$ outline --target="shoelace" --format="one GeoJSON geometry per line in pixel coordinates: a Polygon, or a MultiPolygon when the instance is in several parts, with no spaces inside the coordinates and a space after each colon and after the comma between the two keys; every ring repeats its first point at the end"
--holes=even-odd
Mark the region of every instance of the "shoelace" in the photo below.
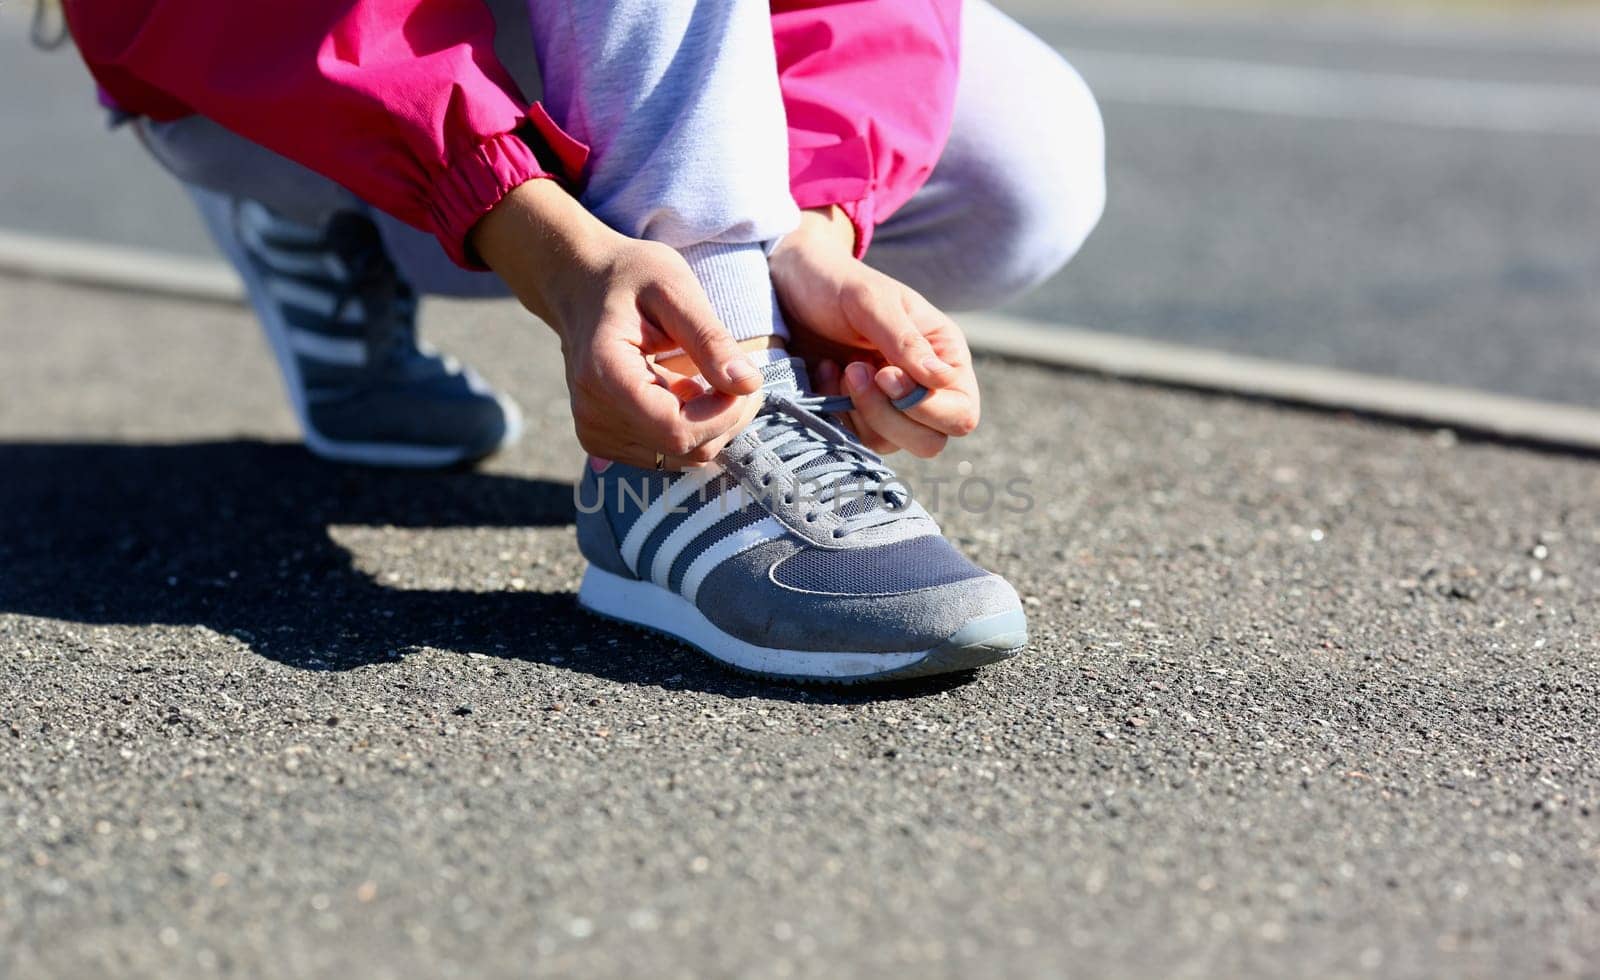
{"type": "MultiPolygon", "coordinates": [[[[845,413],[854,408],[851,398],[768,391],[765,404],[752,424],[759,440],[783,463],[782,475],[792,484],[784,499],[791,502],[799,488],[806,487],[811,508],[805,518],[811,522],[823,508],[834,507],[843,520],[834,533],[835,538],[904,518],[911,498],[879,456],[864,447],[841,428],[820,417],[845,413]]],[[[776,478],[770,474],[763,482],[767,486],[776,478]]]]}
{"type": "MultiPolygon", "coordinates": [[[[345,281],[338,290],[328,318],[339,323],[352,303],[361,302],[369,374],[381,374],[404,363],[413,353],[422,353],[417,342],[415,318],[417,299],[414,292],[404,283],[384,249],[377,229],[370,220],[354,212],[336,215],[322,233],[322,246],[331,249],[344,267],[345,281]]],[[[246,228],[245,200],[235,200],[232,216],[236,234],[242,241],[258,243],[249,247],[269,251],[276,247],[270,227],[258,227],[252,233],[246,228]]],[[[454,366],[446,363],[446,370],[455,371],[454,366]]]]}
{"type": "Polygon", "coordinates": [[[370,368],[376,371],[397,364],[417,349],[415,330],[415,298],[399,280],[393,265],[377,242],[340,251],[351,280],[340,293],[332,315],[337,321],[351,302],[359,301],[362,305],[370,368]]]}

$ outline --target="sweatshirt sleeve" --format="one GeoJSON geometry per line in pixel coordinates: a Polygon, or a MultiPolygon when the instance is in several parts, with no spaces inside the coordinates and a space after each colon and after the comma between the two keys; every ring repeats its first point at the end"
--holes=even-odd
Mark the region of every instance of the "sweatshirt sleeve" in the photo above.
{"type": "Polygon", "coordinates": [[[478,267],[465,244],[475,222],[512,189],[533,178],[580,175],[588,150],[558,129],[539,105],[528,106],[494,53],[494,20],[483,0],[75,0],[64,4],[79,49],[99,83],[120,102],[160,119],[196,112],[341,184],[372,205],[436,236],[457,264],[478,267]],[[529,143],[547,151],[542,162],[529,143]]]}
{"type": "Polygon", "coordinates": [[[874,227],[888,218],[924,184],[945,147],[953,116],[959,61],[961,0],[773,0],[771,8],[781,85],[789,127],[791,192],[800,208],[839,205],[856,227],[858,255],[866,253],[874,227]]]}

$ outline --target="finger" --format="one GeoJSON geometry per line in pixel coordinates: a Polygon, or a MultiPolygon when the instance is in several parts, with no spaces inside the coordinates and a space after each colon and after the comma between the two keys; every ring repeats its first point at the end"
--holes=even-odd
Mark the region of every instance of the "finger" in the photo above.
{"type": "MultiPolygon", "coordinates": [[[[843,420],[848,427],[866,447],[880,454],[893,453],[900,448],[886,439],[853,411],[845,414],[843,420]]],[[[838,363],[832,360],[823,360],[818,365],[815,372],[816,377],[814,383],[818,394],[830,397],[843,395],[843,373],[838,363]]]]}
{"type": "Polygon", "coordinates": [[[824,359],[816,366],[814,383],[817,393],[829,397],[839,396],[842,392],[840,387],[841,379],[841,370],[837,362],[830,359],[824,359]]]}
{"type": "MultiPolygon", "coordinates": [[[[844,394],[842,371],[838,363],[830,359],[825,359],[817,365],[813,382],[816,392],[826,397],[834,397],[844,394]]],[[[891,452],[898,448],[890,445],[877,434],[866,428],[857,417],[854,411],[844,413],[838,420],[843,422],[846,428],[854,432],[864,445],[876,452],[882,453],[891,452]]]]}
{"type": "Polygon", "coordinates": [[[681,457],[662,454],[661,465],[657,467],[657,451],[640,444],[629,444],[616,451],[614,462],[621,463],[640,469],[673,472],[696,468],[705,464],[690,462],[681,457]]]}
{"type": "Polygon", "coordinates": [[[898,410],[905,412],[927,399],[933,390],[919,384],[900,368],[891,365],[880,368],[874,373],[874,379],[880,388],[898,410]]]}
{"type": "Polygon", "coordinates": [[[709,389],[701,379],[680,374],[666,369],[651,361],[650,368],[657,383],[665,387],[679,398],[680,402],[687,402],[703,394],[709,389]]]}
{"type": "Polygon", "coordinates": [[[881,456],[886,456],[900,451],[901,447],[874,429],[861,413],[852,411],[848,416],[850,427],[864,446],[881,456]]]}
{"type": "Polygon", "coordinates": [[[922,407],[922,416],[915,411],[909,413],[925,422],[938,419],[936,427],[953,435],[961,435],[976,427],[981,414],[981,392],[975,373],[970,348],[962,330],[953,320],[917,294],[911,294],[912,314],[926,338],[944,362],[957,368],[957,380],[934,393],[922,407]],[[948,392],[958,392],[962,397],[952,397],[948,392]]]}
{"type": "Polygon", "coordinates": [[[897,410],[920,424],[952,437],[960,437],[971,433],[977,426],[979,419],[979,409],[975,398],[960,386],[930,391],[917,385],[906,373],[891,365],[879,370],[873,380],[897,410]],[[913,405],[904,404],[917,396],[920,391],[923,396],[913,405]]]}
{"type": "Polygon", "coordinates": [[[666,380],[666,387],[682,402],[688,402],[706,393],[708,389],[697,379],[681,377],[666,380]]]}
{"type": "Polygon", "coordinates": [[[866,423],[885,438],[920,457],[931,458],[943,450],[948,436],[918,422],[896,409],[885,394],[878,386],[870,369],[865,363],[850,364],[845,373],[845,387],[855,406],[855,410],[866,423]]]}
{"type": "Polygon", "coordinates": [[[690,452],[679,457],[681,462],[687,465],[708,463],[713,461],[722,450],[748,426],[764,403],[760,398],[742,398],[735,403],[739,413],[734,422],[726,431],[699,444],[690,452]]]}
{"type": "Polygon", "coordinates": [[[635,442],[672,455],[683,455],[739,424],[750,399],[741,399],[715,391],[707,391],[686,400],[659,382],[637,350],[623,344],[596,353],[595,369],[599,377],[600,395],[610,402],[604,407],[615,415],[614,424],[606,428],[623,431],[635,442]]]}
{"type": "Polygon", "coordinates": [[[613,444],[620,442],[620,448],[609,451],[607,455],[610,461],[623,463],[643,469],[656,469],[676,471],[698,468],[713,462],[733,436],[729,434],[713,439],[683,454],[667,453],[647,444],[623,440],[629,439],[629,435],[613,433],[609,442],[613,444]]]}
{"type": "Polygon", "coordinates": [[[689,277],[683,284],[657,283],[641,291],[639,299],[642,313],[678,344],[713,388],[730,395],[745,395],[755,393],[761,386],[760,373],[729,335],[728,331],[712,309],[700,285],[689,277]]]}
{"type": "Polygon", "coordinates": [[[908,298],[908,308],[911,318],[939,358],[944,362],[957,368],[970,370],[972,361],[971,352],[963,331],[952,318],[936,307],[919,294],[909,293],[908,298]]]}
{"type": "Polygon", "coordinates": [[[760,408],[760,401],[756,399],[743,399],[740,418],[725,432],[706,441],[683,453],[665,453],[641,443],[626,443],[618,460],[643,468],[657,468],[657,453],[660,452],[660,469],[675,471],[696,468],[714,462],[723,449],[742,431],[760,408]]]}
{"type": "Polygon", "coordinates": [[[652,446],[669,455],[688,456],[704,445],[720,438],[724,444],[741,430],[751,399],[737,399],[715,391],[709,391],[683,402],[669,392],[659,389],[664,399],[649,398],[641,407],[643,418],[640,426],[632,432],[645,444],[652,446]]]}
{"type": "Polygon", "coordinates": [[[851,326],[874,346],[888,362],[907,372],[919,383],[931,388],[941,388],[953,383],[958,375],[957,369],[940,358],[911,315],[907,300],[900,294],[889,295],[879,289],[857,294],[854,304],[848,304],[846,308],[852,311],[851,326]]]}

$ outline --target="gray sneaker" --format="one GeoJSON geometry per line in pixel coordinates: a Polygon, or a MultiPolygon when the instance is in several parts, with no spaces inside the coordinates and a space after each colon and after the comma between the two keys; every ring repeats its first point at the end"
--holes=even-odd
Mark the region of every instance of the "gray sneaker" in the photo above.
{"type": "Polygon", "coordinates": [[[807,396],[801,362],[789,359],[766,367],[765,405],[751,424],[706,467],[674,475],[614,464],[599,475],[587,466],[579,488],[579,546],[590,564],[579,591],[579,604],[595,613],[665,633],[740,671],[785,680],[843,683],[916,677],[971,669],[1011,657],[1026,644],[1026,619],[1017,595],[1007,581],[970,563],[944,538],[932,517],[915,502],[880,459],[823,415],[848,409],[848,400],[807,396]]]}
{"type": "Polygon", "coordinates": [[[521,415],[515,403],[491,389],[475,372],[419,343],[416,332],[417,297],[389,260],[372,220],[353,212],[340,214],[321,229],[286,220],[257,202],[190,188],[213,237],[240,274],[275,356],[309,449],[318,456],[340,462],[399,467],[445,467],[481,459],[513,442],[521,432],[521,415]]]}

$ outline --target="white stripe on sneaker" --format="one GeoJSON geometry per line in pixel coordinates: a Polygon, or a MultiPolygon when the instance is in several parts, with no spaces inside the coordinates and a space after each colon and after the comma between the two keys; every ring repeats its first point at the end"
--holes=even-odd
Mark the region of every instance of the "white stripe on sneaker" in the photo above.
{"type": "Polygon", "coordinates": [[[294,251],[277,247],[265,240],[260,230],[242,221],[238,233],[254,259],[268,266],[274,274],[304,277],[316,277],[338,282],[346,279],[346,273],[339,263],[320,242],[320,236],[302,236],[310,239],[305,244],[306,251],[294,251]]]}
{"type": "Polygon", "coordinates": [[[638,574],[637,562],[643,547],[651,534],[673,513],[684,513],[679,508],[713,480],[722,475],[722,468],[714,463],[690,471],[667,488],[663,495],[649,505],[634,523],[620,545],[620,553],[628,568],[638,574]]]}
{"type": "Polygon", "coordinates": [[[323,335],[286,326],[284,332],[288,346],[295,355],[324,363],[352,367],[360,367],[366,363],[366,348],[362,340],[328,337],[323,335]]]}
{"type": "Polygon", "coordinates": [[[663,588],[667,587],[670,569],[684,549],[695,539],[734,512],[738,504],[747,504],[738,484],[734,484],[704,504],[670,533],[657,550],[650,572],[650,580],[663,588]],[[736,502],[734,507],[730,507],[730,501],[736,502]]]}
{"type": "Polygon", "coordinates": [[[678,591],[690,604],[695,602],[699,588],[709,574],[724,562],[752,548],[784,536],[787,532],[786,526],[775,517],[768,517],[754,524],[726,536],[696,557],[687,569],[678,591]]]}
{"type": "MultiPolygon", "coordinates": [[[[331,317],[341,302],[337,295],[285,277],[273,276],[264,282],[270,297],[282,304],[295,307],[321,317],[331,317]]],[[[364,324],[366,315],[365,306],[359,299],[352,298],[344,302],[338,322],[353,325],[364,324]]]]}

